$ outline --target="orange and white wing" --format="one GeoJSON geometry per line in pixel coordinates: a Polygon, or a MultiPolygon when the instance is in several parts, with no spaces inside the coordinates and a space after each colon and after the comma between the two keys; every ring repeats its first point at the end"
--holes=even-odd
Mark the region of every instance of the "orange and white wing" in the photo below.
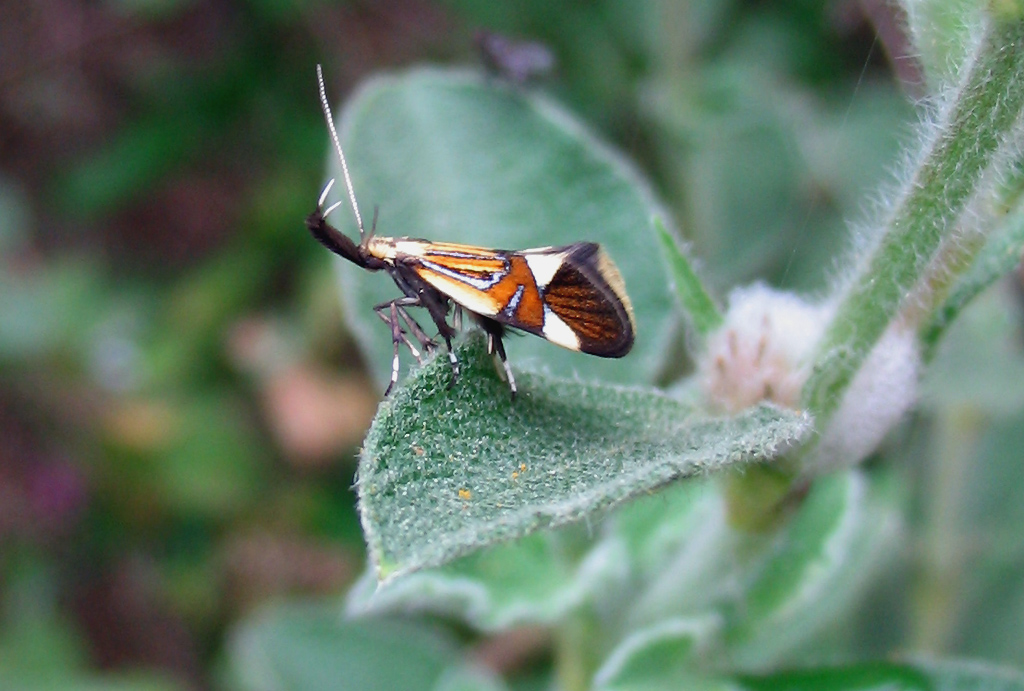
{"type": "Polygon", "coordinates": [[[604,251],[596,243],[579,243],[563,247],[513,251],[500,251],[455,244],[397,241],[398,259],[406,261],[419,277],[466,309],[511,327],[535,334],[566,348],[605,357],[621,357],[631,349],[635,335],[635,319],[620,273],[604,251]]]}

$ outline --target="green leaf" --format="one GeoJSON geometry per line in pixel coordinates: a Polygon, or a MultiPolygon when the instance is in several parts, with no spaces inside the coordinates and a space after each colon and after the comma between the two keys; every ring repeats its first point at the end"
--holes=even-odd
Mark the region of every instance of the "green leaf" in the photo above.
{"type": "Polygon", "coordinates": [[[560,533],[538,532],[511,543],[498,544],[463,557],[438,568],[425,570],[379,585],[373,569],[369,569],[350,592],[348,598],[348,611],[353,614],[399,612],[425,612],[460,618],[479,630],[498,631],[525,624],[553,624],[594,595],[610,573],[621,568],[623,554],[611,544],[604,542],[579,563],[560,533]]]}
{"type": "Polygon", "coordinates": [[[432,691],[504,691],[507,687],[502,680],[479,667],[458,666],[447,669],[434,686],[432,691]]]}
{"type": "Polygon", "coordinates": [[[710,482],[690,481],[667,488],[656,496],[641,499],[621,508],[609,521],[607,535],[625,543],[630,563],[642,578],[656,578],[665,571],[665,559],[684,548],[698,529],[703,535],[716,532],[714,514],[724,514],[721,495],[710,482]]]}
{"type": "Polygon", "coordinates": [[[447,358],[439,357],[418,371],[391,399],[383,403],[365,441],[357,482],[361,516],[372,560],[381,579],[445,562],[480,547],[591,516],[631,497],[642,495],[674,480],[769,458],[802,438],[811,428],[808,416],[764,405],[730,419],[708,417],[653,390],[621,388],[523,373],[514,403],[480,337],[476,336],[457,347],[463,373],[454,385],[447,358]]]}
{"type": "Polygon", "coordinates": [[[829,286],[837,252],[848,246],[848,218],[864,209],[864,194],[876,189],[879,177],[892,167],[901,142],[898,136],[913,113],[904,95],[889,84],[862,82],[854,99],[809,92],[794,82],[786,69],[772,61],[785,46],[759,44],[765,33],[746,35],[737,45],[761,45],[754,52],[726,53],[698,70],[681,68],[667,81],[665,72],[656,77],[645,104],[658,126],[653,130],[667,201],[674,204],[676,215],[702,265],[702,278],[716,288],[757,278],[818,294],[829,286]],[[801,106],[810,99],[816,104],[812,110],[801,106]]]}
{"type": "Polygon", "coordinates": [[[661,143],[663,165],[673,171],[677,203],[682,203],[686,236],[707,266],[713,284],[724,285],[764,272],[789,243],[788,237],[801,222],[796,201],[796,188],[800,173],[799,144],[789,127],[794,115],[775,106],[798,97],[794,94],[778,95],[778,81],[769,89],[774,79],[746,55],[741,59],[718,62],[699,73],[651,92],[659,96],[652,104],[667,140],[661,143]]]}
{"type": "MultiPolygon", "coordinates": [[[[626,359],[600,359],[565,350],[533,337],[507,339],[507,347],[513,366],[535,359],[544,362],[552,371],[626,383],[651,381],[663,366],[674,324],[669,290],[661,273],[650,265],[654,239],[650,218],[666,215],[632,166],[600,142],[575,118],[538,94],[510,88],[465,72],[420,69],[370,81],[347,103],[340,128],[357,195],[366,218],[372,205],[380,205],[379,234],[408,236],[497,248],[518,249],[591,240],[602,244],[621,271],[636,314],[638,340],[626,359]]],[[[391,280],[339,261],[345,314],[379,383],[387,382],[391,372],[392,336],[370,308],[401,294],[391,280]]],[[[357,231],[347,202],[329,220],[352,238],[357,231]]],[[[333,195],[342,194],[340,167],[331,153],[331,175],[339,180],[333,195]]]]}
{"type": "Polygon", "coordinates": [[[701,639],[707,649],[700,657],[717,656],[742,669],[798,662],[803,654],[836,627],[844,627],[844,618],[891,551],[900,521],[890,480],[884,475],[871,479],[857,471],[818,479],[795,512],[773,533],[751,533],[737,530],[728,522],[722,493],[711,483],[682,483],[656,497],[636,502],[615,513],[602,540],[625,543],[629,576],[600,597],[601,610],[607,613],[605,629],[631,638],[671,621],[703,622],[701,639]]]}
{"type": "Polygon", "coordinates": [[[737,535],[728,523],[721,491],[711,481],[690,481],[669,487],[655,496],[642,498],[618,510],[606,524],[606,530],[594,549],[615,552],[604,543],[622,546],[626,554],[624,562],[629,568],[628,583],[603,594],[603,609],[620,611],[624,630],[641,629],[673,617],[691,618],[705,615],[733,597],[735,592],[736,555],[733,550],[737,535]]]}
{"type": "Polygon", "coordinates": [[[1020,263],[1024,244],[1024,210],[1018,209],[1007,219],[1004,230],[990,240],[981,250],[970,267],[954,286],[944,303],[935,310],[930,320],[921,330],[921,341],[925,348],[924,359],[929,362],[934,355],[936,347],[948,327],[959,315],[965,306],[997,280],[1010,272],[1020,263]]]}
{"type": "MultiPolygon", "coordinates": [[[[228,668],[238,687],[247,691],[345,691],[349,689],[363,691],[402,689],[406,691],[429,690],[437,688],[475,688],[466,685],[469,675],[461,669],[465,667],[453,642],[435,629],[410,622],[375,619],[345,622],[333,601],[284,604],[267,608],[243,621],[229,639],[228,668]]],[[[480,671],[471,676],[480,678],[484,673],[480,671]]]]}
{"type": "Polygon", "coordinates": [[[891,551],[900,524],[899,513],[886,477],[872,478],[857,469],[817,479],[796,515],[773,538],[767,549],[748,559],[743,571],[742,602],[729,618],[727,635],[730,659],[740,667],[748,669],[797,661],[792,656],[846,613],[891,551]]]}
{"type": "Polygon", "coordinates": [[[717,631],[719,621],[714,618],[700,619],[669,619],[642,630],[634,632],[615,648],[595,675],[593,688],[602,691],[637,691],[676,688],[732,688],[723,680],[715,680],[697,676],[694,657],[700,653],[702,642],[717,631]]]}
{"type": "Polygon", "coordinates": [[[820,343],[812,375],[803,389],[804,400],[822,428],[826,427],[854,375],[925,273],[944,239],[949,239],[958,219],[992,162],[1014,145],[1014,130],[1024,108],[1024,20],[1017,18],[993,18],[952,103],[943,112],[943,121],[931,131],[919,166],[897,200],[882,235],[861,262],[861,270],[852,279],[837,308],[836,314],[820,343]]]}
{"type": "Polygon", "coordinates": [[[655,218],[655,227],[665,260],[680,303],[697,333],[703,336],[721,325],[723,318],[717,307],[697,275],[688,257],[675,239],[664,226],[660,218],[655,218]]]}
{"type": "Polygon", "coordinates": [[[784,672],[767,675],[741,677],[741,687],[754,691],[869,691],[873,689],[891,691],[1024,691],[1024,677],[1016,670],[976,662],[919,660],[900,663],[886,662],[867,663],[842,667],[831,667],[784,672]]]}

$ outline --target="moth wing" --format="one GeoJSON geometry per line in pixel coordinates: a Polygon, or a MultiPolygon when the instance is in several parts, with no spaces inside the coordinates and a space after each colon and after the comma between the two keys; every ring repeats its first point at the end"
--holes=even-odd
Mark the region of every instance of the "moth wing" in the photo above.
{"type": "Polygon", "coordinates": [[[455,244],[431,243],[410,260],[410,265],[420,278],[466,309],[510,327],[538,335],[566,348],[604,357],[622,357],[631,349],[635,336],[635,321],[631,305],[618,269],[598,244],[584,242],[562,247],[549,247],[518,251],[500,251],[455,244]]]}
{"type": "Polygon", "coordinates": [[[579,351],[603,357],[622,357],[630,351],[635,339],[635,317],[620,272],[610,258],[598,244],[586,242],[560,248],[558,256],[562,259],[553,270],[548,268],[549,279],[545,282],[546,275],[537,278],[545,307],[544,336],[557,343],[564,324],[577,339],[579,351]]]}
{"type": "Polygon", "coordinates": [[[489,317],[495,316],[505,304],[496,288],[508,274],[509,264],[507,253],[471,246],[446,243],[432,243],[409,264],[419,277],[469,311],[489,317]]]}

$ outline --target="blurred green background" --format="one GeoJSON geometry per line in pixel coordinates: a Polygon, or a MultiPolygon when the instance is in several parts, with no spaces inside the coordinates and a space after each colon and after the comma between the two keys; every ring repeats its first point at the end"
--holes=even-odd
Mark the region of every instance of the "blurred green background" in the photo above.
{"type": "MultiPolygon", "coordinates": [[[[314,65],[322,63],[335,103],[372,73],[426,62],[481,67],[473,35],[482,28],[547,44],[558,62],[554,73],[537,86],[572,109],[643,169],[687,236],[711,284],[723,293],[733,284],[760,278],[784,287],[821,293],[847,240],[844,221],[856,217],[895,161],[923,87],[895,9],[871,0],[764,2],[745,0],[547,2],[222,0],[47,0],[0,3],[0,676],[32,688],[73,678],[108,679],[143,669],[141,688],[217,689],[234,685],[224,668],[226,632],[257,605],[280,596],[342,594],[364,567],[363,545],[351,487],[356,453],[384,385],[370,380],[340,315],[330,256],[308,236],[302,223],[322,188],[328,140],[316,94],[314,65]]],[[[971,453],[1018,458],[1011,439],[1021,402],[996,394],[993,406],[1010,418],[1001,432],[947,407],[916,426],[918,448],[936,424],[971,453]]],[[[942,633],[959,614],[940,614],[929,634],[937,651],[979,654],[1024,664],[1024,646],[997,632],[990,642],[959,629],[942,633]]],[[[998,299],[994,328],[1017,338],[998,299]]],[[[1006,384],[999,370],[979,386],[983,396],[1006,384]]],[[[899,622],[877,645],[902,641],[899,622]]],[[[961,337],[968,361],[978,345],[961,337]]],[[[950,549],[939,531],[937,553],[950,549]]]]}

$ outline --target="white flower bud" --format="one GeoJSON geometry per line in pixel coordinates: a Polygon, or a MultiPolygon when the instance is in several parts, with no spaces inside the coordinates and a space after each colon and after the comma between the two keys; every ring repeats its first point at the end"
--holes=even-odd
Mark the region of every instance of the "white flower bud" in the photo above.
{"type": "MultiPolygon", "coordinates": [[[[778,291],[761,284],[733,290],[723,325],[708,338],[706,349],[698,365],[699,384],[711,409],[732,414],[765,400],[790,409],[799,409],[802,388],[808,377],[819,341],[834,313],[831,304],[815,305],[794,294],[778,291]]],[[[920,354],[914,330],[894,324],[881,338],[847,387],[843,399],[804,465],[815,472],[856,464],[872,452],[915,402],[920,371],[920,354]]]]}
{"type": "Polygon", "coordinates": [[[816,447],[805,461],[805,465],[816,472],[855,464],[862,460],[876,448],[891,429],[896,426],[917,399],[921,360],[915,331],[895,322],[879,340],[850,383],[840,404],[816,447]]]}
{"type": "Polygon", "coordinates": [[[762,284],[732,290],[724,324],[708,338],[706,350],[698,367],[701,385],[707,399],[713,408],[725,412],[734,413],[766,400],[788,408],[798,409],[801,388],[808,377],[811,357],[831,315],[831,307],[811,304],[795,294],[778,291],[762,284]]]}

